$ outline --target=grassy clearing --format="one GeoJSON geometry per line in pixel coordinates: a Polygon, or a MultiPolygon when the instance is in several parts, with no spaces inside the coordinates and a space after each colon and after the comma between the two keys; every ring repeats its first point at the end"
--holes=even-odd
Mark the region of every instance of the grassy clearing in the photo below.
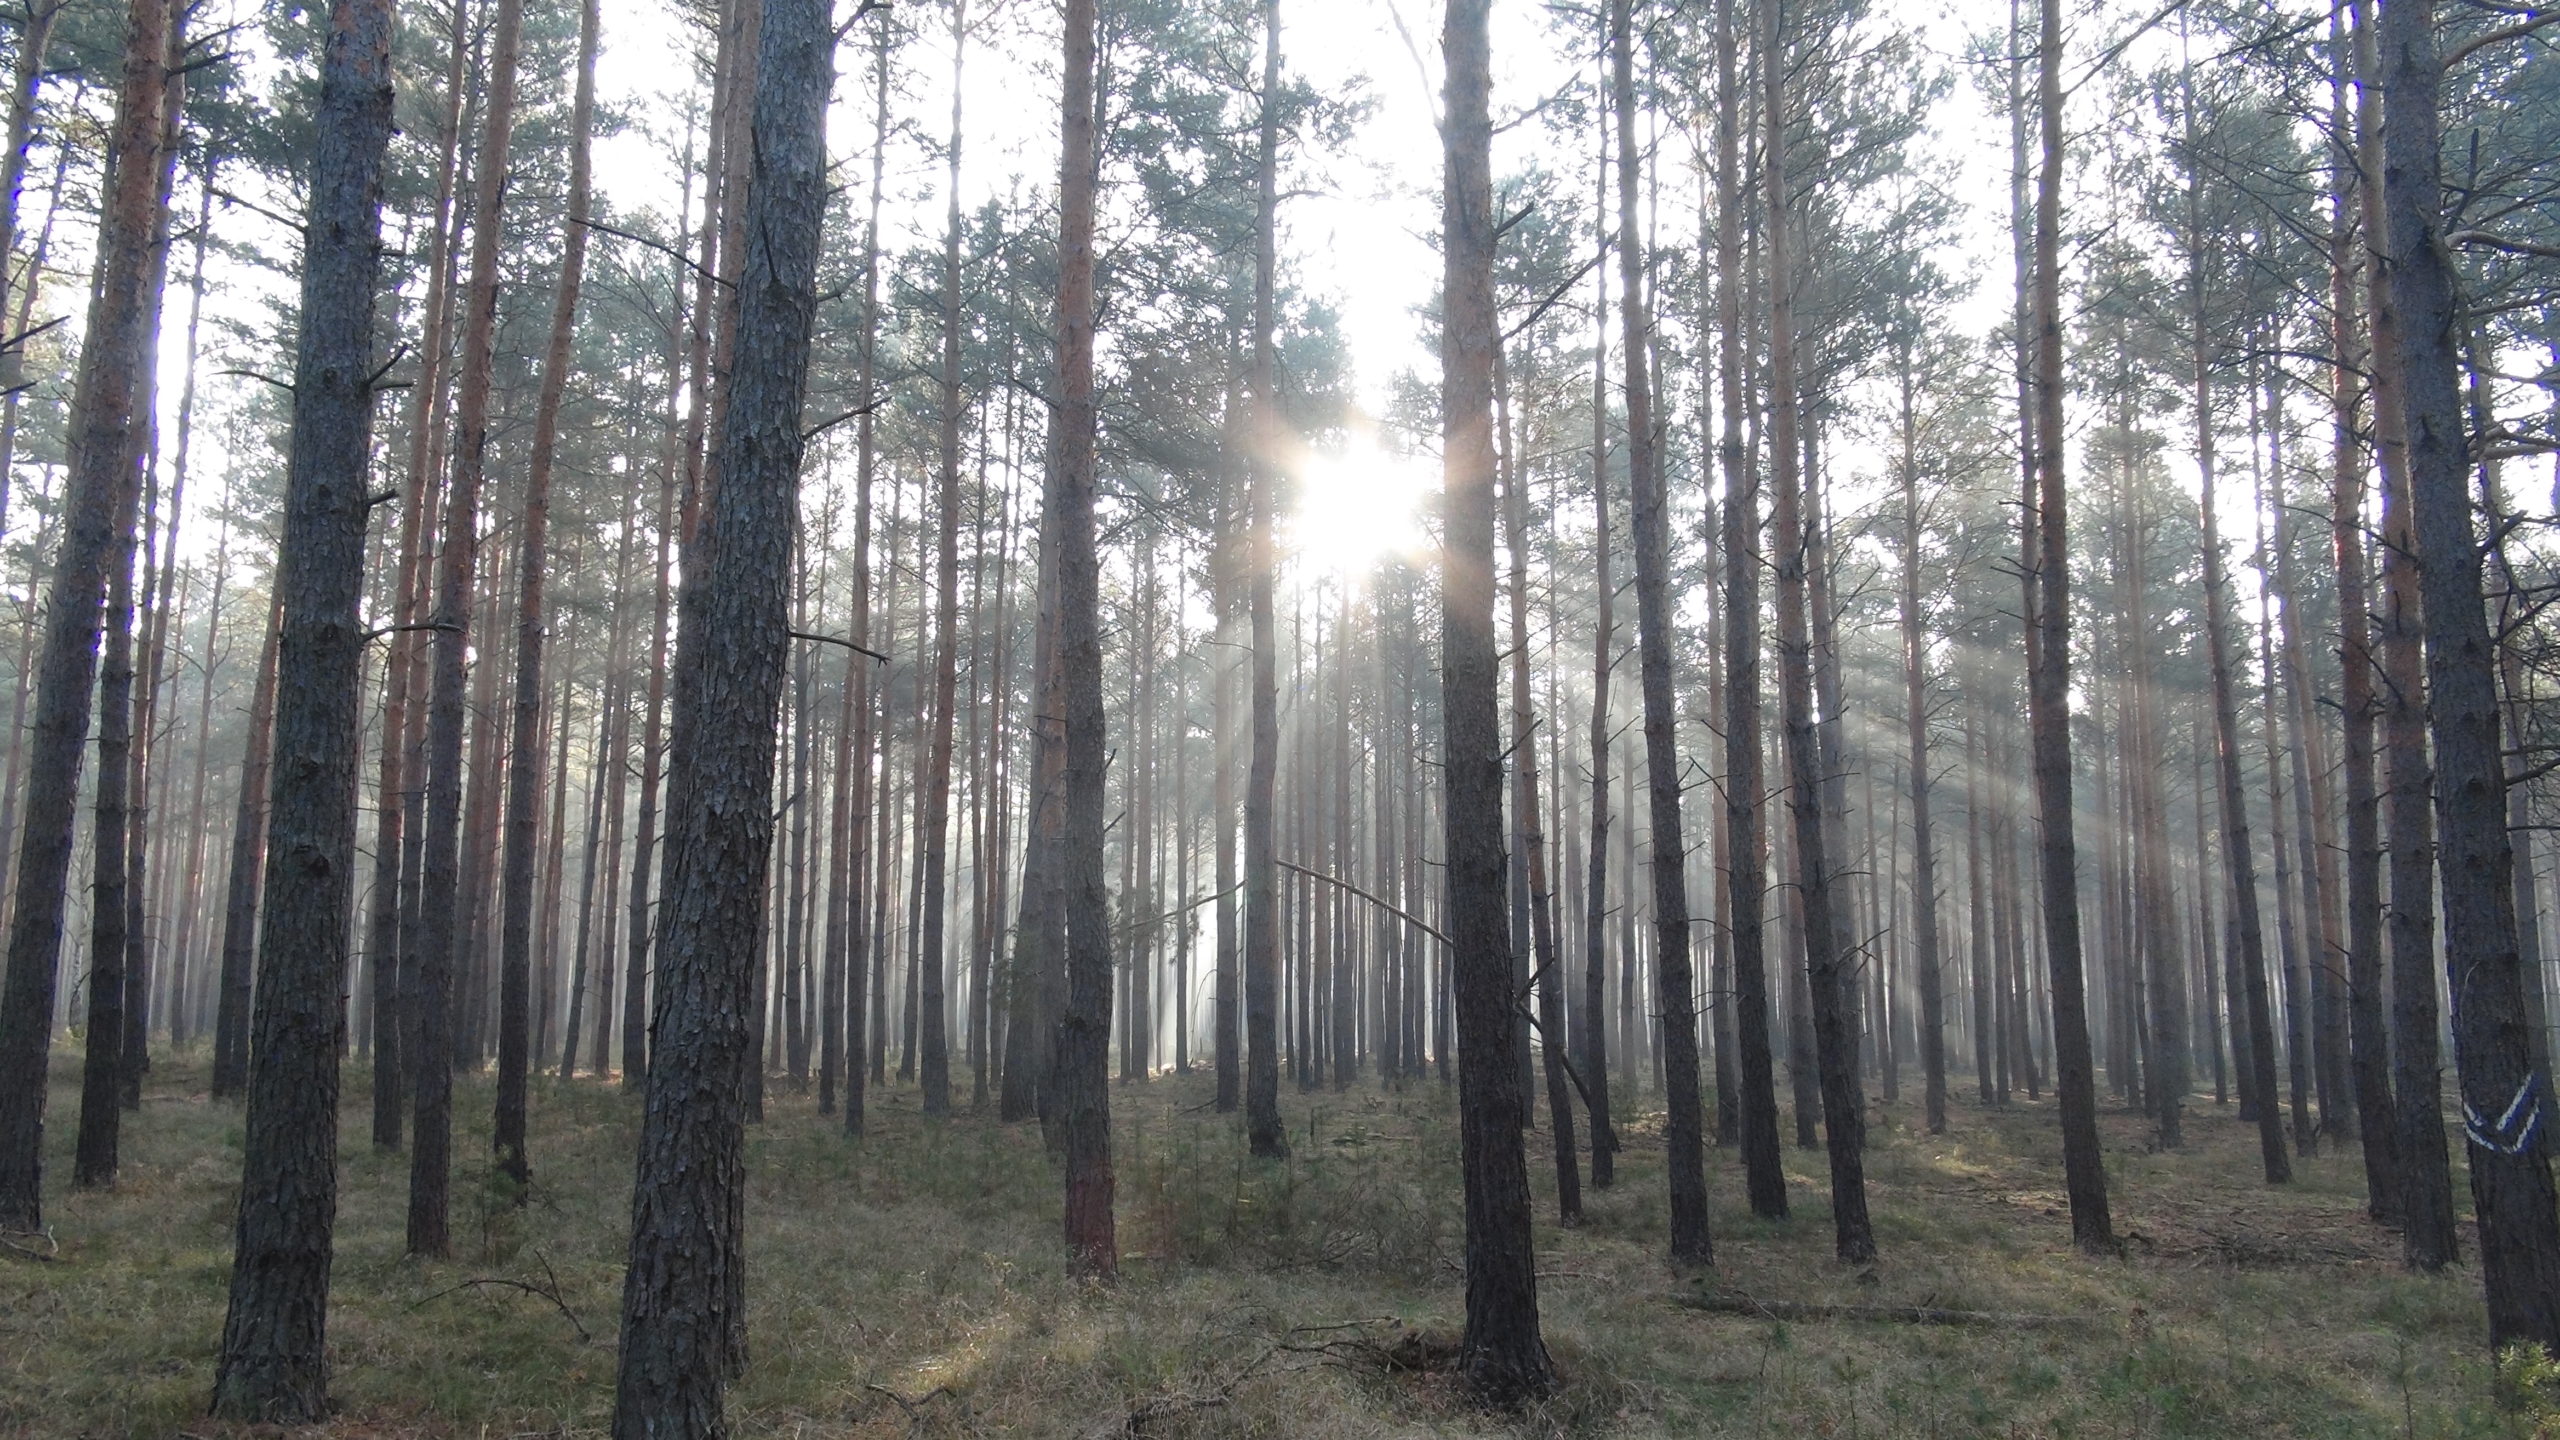
{"type": "MultiPolygon", "coordinates": [[[[742,1434],[807,1436],[1696,1436],[2511,1436],[2530,1425],[2496,1399],[2474,1271],[2413,1278],[2397,1266],[2397,1239],[2363,1222],[2353,1153],[2323,1153],[2283,1192],[2255,1185],[2254,1134],[2204,1106],[2183,1154],[2146,1153],[2137,1116],[2106,1117],[2122,1260],[2087,1260],[2070,1249],[2050,1109],[1959,1110],[1950,1136],[1919,1136],[1910,1107],[1878,1114],[1869,1174],[1883,1263],[1863,1276],[1833,1262],[1820,1152],[1788,1150],[1794,1218],[1770,1225],[1744,1214],[1736,1159],[1711,1156],[1721,1290],[1787,1301],[1898,1304],[2086,1317],[2069,1328],[1937,1327],[1830,1321],[1788,1324],[1679,1307],[1690,1286],[1664,1269],[1659,1149],[1640,1113],[1614,1191],[1591,1196],[1587,1224],[1554,1227],[1544,1136],[1533,1136],[1544,1326],[1568,1388],[1544,1410],[1515,1423],[1473,1414],[1433,1371],[1460,1313],[1456,1135],[1442,1087],[1284,1096],[1294,1153],[1284,1165],[1256,1164],[1194,1076],[1114,1090],[1124,1281],[1108,1291],[1071,1281],[1059,1260],[1056,1186],[1034,1131],[971,1116],[929,1124],[910,1090],[878,1096],[872,1136],[852,1146],[783,1083],[750,1141],[751,1372],[731,1393],[742,1434]]],[[[537,1083],[532,1203],[513,1209],[488,1184],[485,1080],[457,1087],[456,1259],[423,1265],[400,1255],[407,1158],[371,1151],[359,1076],[350,1075],[332,1322],[337,1437],[596,1435],[608,1414],[635,1106],[608,1085],[537,1083]]],[[[201,1063],[164,1059],[126,1136],[124,1181],[112,1194],[52,1193],[56,1261],[0,1260],[0,1436],[234,1435],[202,1419],[225,1293],[241,1116],[206,1099],[201,1063]]],[[[55,1060],[51,1176],[67,1180],[78,1071],[67,1051],[55,1060]]]]}

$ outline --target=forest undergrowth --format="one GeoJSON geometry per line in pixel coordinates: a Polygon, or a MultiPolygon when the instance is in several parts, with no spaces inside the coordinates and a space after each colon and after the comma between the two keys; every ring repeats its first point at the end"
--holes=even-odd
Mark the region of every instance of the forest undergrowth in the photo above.
{"type": "MultiPolygon", "coordinates": [[[[1718,1266],[1687,1280],[1666,1269],[1657,1111],[1636,1100],[1615,1189],[1588,1193],[1582,1226],[1554,1226],[1552,1149],[1531,1136],[1542,1320],[1566,1388],[1516,1421],[1476,1413],[1441,1371],[1459,1330],[1461,1252],[1454,1101],[1439,1083],[1283,1095],[1291,1157],[1255,1162],[1202,1074],[1114,1088],[1122,1279],[1102,1289],[1069,1278],[1056,1236],[1056,1184],[1037,1131],[970,1114],[929,1122],[910,1088],[877,1092],[861,1142],[778,1079],[749,1141],[750,1368],[731,1394],[739,1434],[795,1437],[1601,1435],[1845,1437],[2400,1436],[2421,1440],[2534,1433],[2517,1387],[2490,1383],[2476,1268],[2421,1278],[2401,1269],[2397,1238],[2365,1221],[2353,1149],[2330,1145],[2282,1191],[2240,1182],[2255,1134],[2203,1099],[2178,1154],[2147,1151],[2139,1115],[2105,1115],[2123,1257],[2092,1260],[2073,1251],[2047,1104],[1955,1105],[1946,1137],[1921,1135],[1912,1105],[1876,1110],[1868,1175],[1882,1262],[1857,1272],[1832,1260],[1820,1150],[1787,1151],[1792,1219],[1752,1220],[1729,1151],[1710,1155],[1718,1266]],[[1922,1324],[1794,1307],[1923,1307],[1980,1323],[1922,1324]]],[[[406,1159],[369,1146],[365,1105],[347,1097],[331,1333],[335,1418],[295,1436],[601,1436],[610,1409],[637,1100],[596,1081],[536,1085],[532,1186],[518,1207],[488,1160],[486,1080],[457,1084],[456,1259],[422,1264],[401,1255],[406,1159]]],[[[150,1078],[117,1189],[50,1197],[51,1249],[0,1258],[0,1436],[235,1436],[253,1433],[203,1420],[228,1279],[241,1114],[209,1102],[202,1060],[164,1057],[150,1078]]],[[[76,1099],[77,1057],[61,1051],[52,1067],[59,1115],[76,1099]]],[[[48,1174],[67,1178],[71,1126],[60,1125],[48,1174]]]]}

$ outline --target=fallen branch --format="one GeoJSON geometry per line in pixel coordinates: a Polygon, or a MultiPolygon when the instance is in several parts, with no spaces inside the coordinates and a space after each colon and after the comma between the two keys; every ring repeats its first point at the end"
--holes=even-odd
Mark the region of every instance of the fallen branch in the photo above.
{"type": "Polygon", "coordinates": [[[1675,1302],[1684,1308],[1777,1321],[1841,1321],[2005,1328],[2073,1328],[2090,1324],[2089,1316],[1991,1312],[1910,1305],[1833,1304],[1766,1300],[1738,1294],[1710,1294],[1680,1298],[1675,1302]]]}
{"type": "Polygon", "coordinates": [[[592,1343],[591,1334],[560,1294],[557,1278],[546,1258],[536,1254],[544,1267],[545,1279],[541,1284],[501,1277],[474,1277],[422,1298],[408,1308],[413,1312],[436,1300],[467,1290],[479,1290],[492,1287],[516,1290],[548,1300],[574,1328],[581,1344],[592,1343]]]}
{"type": "Polygon", "coordinates": [[[25,1258],[49,1264],[58,1258],[59,1244],[49,1228],[41,1231],[0,1231],[0,1247],[25,1258]],[[41,1242],[41,1245],[26,1243],[30,1241],[41,1242]]]}

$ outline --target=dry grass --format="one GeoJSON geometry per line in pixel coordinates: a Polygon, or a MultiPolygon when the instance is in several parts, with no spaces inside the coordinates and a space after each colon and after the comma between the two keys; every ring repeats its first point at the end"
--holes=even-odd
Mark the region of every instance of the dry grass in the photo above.
{"type": "MultiPolygon", "coordinates": [[[[1587,1224],[1554,1227],[1545,1137],[1533,1136],[1545,1329],[1568,1387],[1549,1407],[1516,1422],[1471,1412],[1438,1373],[1460,1309],[1456,1139],[1441,1087],[1284,1096],[1295,1154],[1282,1166],[1252,1163],[1199,1076],[1115,1089],[1124,1280],[1099,1290],[1065,1276],[1056,1239],[1057,1189],[1035,1133],[972,1116],[930,1125],[907,1090],[882,1097],[871,1138],[852,1146],[784,1084],[751,1141],[752,1370],[731,1396],[742,1434],[871,1437],[1575,1435],[1902,1436],[2504,1436],[2527,1427],[2495,1398],[2474,1272],[2414,1278],[2398,1268],[2396,1239],[2363,1221],[2353,1153],[2323,1153],[2283,1192],[2254,1185],[2254,1137],[2205,1106],[2183,1154],[2146,1153],[2138,1118],[2107,1117],[2122,1260],[2088,1260],[2069,1247],[2049,1108],[1959,1109],[1952,1135],[1916,1135],[1911,1111],[1879,1112],[1870,1175],[1883,1264],[1864,1276],[1833,1263],[1819,1152],[1787,1151],[1795,1218],[1773,1225],[1744,1215],[1734,1157],[1711,1156],[1720,1268],[1708,1282],[1665,1271],[1658,1143],[1636,1125],[1615,1191],[1592,1196],[1587,1224]],[[1774,1322],[1679,1307],[1696,1283],[1783,1301],[1909,1304],[2086,1317],[2064,1329],[1774,1322]]],[[[605,1085],[537,1085],[533,1202],[511,1209],[487,1185],[484,1081],[463,1084],[454,1262],[417,1264],[399,1254],[406,1160],[369,1149],[360,1083],[350,1083],[332,1331],[338,1437],[598,1435],[608,1410],[634,1105],[605,1085]]],[[[0,1259],[0,1436],[230,1435],[201,1419],[224,1297],[241,1118],[206,1099],[200,1064],[165,1060],[127,1133],[124,1181],[114,1193],[51,1195],[57,1260],[0,1259]]],[[[57,1056],[52,1175],[67,1176],[77,1070],[57,1056]]]]}

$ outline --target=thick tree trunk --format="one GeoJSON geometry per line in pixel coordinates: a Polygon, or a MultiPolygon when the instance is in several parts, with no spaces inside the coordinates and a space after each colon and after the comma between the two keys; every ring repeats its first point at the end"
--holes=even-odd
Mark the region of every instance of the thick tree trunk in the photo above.
{"type": "Polygon", "coordinates": [[[393,123],[393,0],[334,0],[324,58],[315,161],[303,255],[303,288],[284,519],[275,589],[282,608],[279,669],[291,678],[279,696],[268,887],[234,1264],[214,1390],[214,1412],[230,1420],[293,1425],[319,1420],[327,1409],[325,1327],[336,1192],[337,1107],[346,970],[354,904],[361,682],[366,635],[360,608],[370,504],[367,465],[374,386],[373,333],[380,264],[380,184],[393,123]]]}
{"type": "MultiPolygon", "coordinates": [[[[1491,411],[1498,324],[1493,282],[1496,241],[1490,169],[1490,66],[1486,0],[1449,0],[1445,18],[1444,299],[1442,405],[1446,533],[1442,555],[1443,692],[1447,917],[1459,1023],[1458,1080],[1465,1215],[1466,1322],[1459,1365],[1472,1392],[1490,1403],[1515,1406],[1548,1393],[1557,1383],[1539,1332],[1530,1196],[1520,1130],[1526,1105],[1513,1056],[1518,1010],[1511,991],[1512,962],[1503,922],[1502,742],[1496,707],[1493,547],[1495,458],[1491,411]]],[[[1624,35],[1624,3],[1614,17],[1624,35]]]]}
{"type": "Polygon", "coordinates": [[[4,980],[0,980],[0,1230],[36,1230],[42,1224],[41,1179],[46,1078],[79,788],[109,575],[137,486],[141,457],[131,438],[144,422],[134,398],[147,384],[141,368],[159,315],[159,291],[150,283],[173,25],[171,0],[133,0],[97,248],[97,267],[70,420],[71,465],[66,480],[61,538],[45,613],[45,639],[36,677],[37,713],[26,747],[31,761],[4,980]]]}
{"type": "Polygon", "coordinates": [[[2432,0],[2387,0],[2380,15],[2386,276],[2397,320],[2408,479],[2421,578],[2447,967],[2471,1192],[2478,1220],[2492,1349],[2521,1344],[2560,1354],[2560,1229],[2543,1128],[2537,1037],[2528,1012],[2518,939],[2492,642],[2484,606],[2482,551],[2474,531],[2460,393],[2455,280],[2443,235],[2439,108],[2442,68],[2436,44],[2432,0]]]}
{"type": "Polygon", "coordinates": [[[765,0],[749,162],[738,177],[745,188],[738,333],[722,426],[718,484],[690,557],[673,683],[673,751],[680,763],[669,787],[665,892],[659,910],[659,974],[651,1061],[633,1195],[631,1254],[624,1287],[613,1433],[620,1440],[723,1435],[722,1386],[744,1368],[743,1089],[752,1054],[747,1004],[760,945],[772,833],[776,730],[788,652],[789,597],[816,275],[827,196],[824,120],[832,78],[835,27],[823,0],[765,0]]]}
{"type": "Polygon", "coordinates": [[[2379,622],[2383,677],[2382,710],[2390,884],[2388,918],[2392,1067],[2401,1191],[2399,1212],[2406,1261],[2412,1269],[2438,1270],[2455,1260],[2458,1246],[2450,1167],[2444,1137],[2435,936],[2436,837],[2432,801],[2435,782],[2428,750],[2423,600],[2409,482],[2403,302],[2393,281],[2387,210],[2384,93],[2389,83],[2370,0],[2354,5],[2360,91],[2356,125],[2371,323],[2372,426],[2382,492],[2382,590],[2379,622]]]}

